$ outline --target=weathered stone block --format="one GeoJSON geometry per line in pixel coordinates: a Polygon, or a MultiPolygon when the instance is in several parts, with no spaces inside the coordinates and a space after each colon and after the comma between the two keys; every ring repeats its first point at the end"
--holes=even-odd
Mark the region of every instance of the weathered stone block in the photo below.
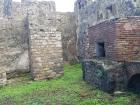
{"type": "Polygon", "coordinates": [[[2,70],[0,70],[0,86],[6,85],[7,83],[6,71],[2,70]]]}
{"type": "Polygon", "coordinates": [[[96,59],[92,60],[90,59],[88,60],[84,60],[82,64],[83,74],[83,79],[89,83],[95,86],[96,86],[101,89],[108,92],[120,91],[127,90],[140,91],[140,72],[139,67],[140,69],[140,63],[139,61],[123,62],[119,62],[103,59],[96,59]]]}
{"type": "Polygon", "coordinates": [[[125,70],[123,68],[123,63],[116,62],[108,60],[99,59],[96,59],[92,60],[85,60],[83,63],[83,79],[88,82],[91,83],[91,84],[96,86],[105,91],[109,92],[113,92],[118,90],[122,90],[125,89],[127,77],[126,78],[125,70]]]}

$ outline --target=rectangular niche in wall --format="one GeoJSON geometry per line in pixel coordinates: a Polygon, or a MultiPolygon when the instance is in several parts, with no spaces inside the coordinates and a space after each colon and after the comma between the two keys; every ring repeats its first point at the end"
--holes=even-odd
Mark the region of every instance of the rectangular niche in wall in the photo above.
{"type": "Polygon", "coordinates": [[[105,43],[103,42],[97,42],[96,45],[96,56],[99,57],[105,57],[105,43]]]}

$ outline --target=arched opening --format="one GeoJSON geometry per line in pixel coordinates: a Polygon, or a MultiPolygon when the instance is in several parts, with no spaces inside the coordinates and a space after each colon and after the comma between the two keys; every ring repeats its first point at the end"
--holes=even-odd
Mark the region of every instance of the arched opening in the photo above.
{"type": "Polygon", "coordinates": [[[133,91],[140,92],[140,74],[135,74],[137,75],[133,75],[128,82],[127,88],[129,89],[127,90],[133,91]]]}

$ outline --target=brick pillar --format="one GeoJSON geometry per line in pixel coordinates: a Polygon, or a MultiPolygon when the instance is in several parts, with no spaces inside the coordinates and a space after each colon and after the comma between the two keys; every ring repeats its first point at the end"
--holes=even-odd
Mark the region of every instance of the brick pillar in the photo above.
{"type": "MultiPolygon", "coordinates": [[[[46,10],[47,6],[50,6],[45,4],[48,4],[46,3],[42,2],[34,5],[36,7],[33,9],[31,8],[29,12],[29,20],[30,38],[30,47],[31,65],[31,69],[34,79],[34,80],[38,80],[49,79],[60,76],[63,74],[63,60],[62,53],[63,55],[62,49],[62,45],[61,34],[56,28],[56,16],[55,10],[53,13],[52,10],[46,10]]],[[[51,3],[49,2],[48,2],[49,4],[51,3]]]]}

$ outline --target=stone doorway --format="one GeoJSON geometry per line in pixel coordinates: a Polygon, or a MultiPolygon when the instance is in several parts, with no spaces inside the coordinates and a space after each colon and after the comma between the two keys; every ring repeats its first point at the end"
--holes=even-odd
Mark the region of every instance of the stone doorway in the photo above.
{"type": "Polygon", "coordinates": [[[140,74],[135,74],[137,75],[134,75],[129,79],[128,84],[127,86],[128,90],[133,91],[140,92],[140,74]]]}
{"type": "Polygon", "coordinates": [[[99,57],[105,57],[105,43],[103,42],[99,42],[97,43],[96,44],[96,56],[99,57]]]}

